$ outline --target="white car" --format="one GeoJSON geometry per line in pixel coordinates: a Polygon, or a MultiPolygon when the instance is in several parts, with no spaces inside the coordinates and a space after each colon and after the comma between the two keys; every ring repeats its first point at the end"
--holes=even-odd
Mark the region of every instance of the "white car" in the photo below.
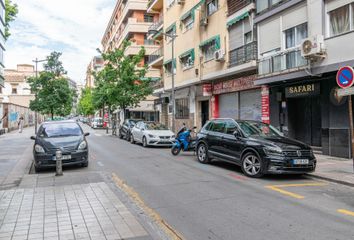
{"type": "Polygon", "coordinates": [[[103,126],[103,122],[102,118],[98,117],[97,117],[93,119],[91,123],[91,127],[94,129],[98,128],[102,128],[103,126]]]}
{"type": "Polygon", "coordinates": [[[131,131],[131,140],[130,138],[131,143],[133,143],[137,142],[142,143],[144,147],[151,146],[171,146],[175,140],[175,136],[173,132],[169,130],[168,129],[167,127],[162,124],[159,123],[149,122],[140,121],[135,125],[131,131]]]}

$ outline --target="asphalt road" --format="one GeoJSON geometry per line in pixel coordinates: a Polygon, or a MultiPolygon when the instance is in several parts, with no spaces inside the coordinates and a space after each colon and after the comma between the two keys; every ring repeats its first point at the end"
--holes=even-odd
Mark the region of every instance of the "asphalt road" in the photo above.
{"type": "Polygon", "coordinates": [[[88,168],[75,169],[72,171],[101,171],[110,174],[114,173],[141,196],[147,206],[154,209],[162,218],[186,239],[191,240],[199,240],[216,239],[221,240],[250,239],[254,240],[263,239],[281,240],[288,239],[306,239],[327,240],[341,239],[345,240],[354,239],[354,188],[332,183],[310,179],[303,176],[267,176],[261,179],[248,178],[243,175],[240,168],[231,164],[216,162],[206,165],[200,164],[192,153],[184,153],[176,157],[172,156],[169,148],[144,148],[140,145],[134,145],[128,142],[106,134],[104,130],[93,130],[84,125],[84,130],[92,133],[88,138],[90,150],[90,164],[88,168]]]}

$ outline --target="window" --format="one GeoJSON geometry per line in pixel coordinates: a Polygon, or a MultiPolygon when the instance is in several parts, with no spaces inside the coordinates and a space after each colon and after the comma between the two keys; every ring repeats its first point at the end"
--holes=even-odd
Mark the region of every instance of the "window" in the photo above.
{"type": "Polygon", "coordinates": [[[164,64],[165,68],[165,72],[169,75],[175,74],[176,72],[176,62],[174,59],[173,61],[171,60],[169,61],[164,64]]]}
{"type": "Polygon", "coordinates": [[[144,22],[154,22],[154,16],[149,14],[144,14],[144,22]]]}
{"type": "Polygon", "coordinates": [[[248,32],[244,34],[244,43],[247,44],[252,42],[252,32],[250,32],[252,31],[248,32]]]}
{"type": "Polygon", "coordinates": [[[307,38],[308,34],[307,27],[307,23],[305,23],[289,29],[284,32],[285,34],[285,48],[287,49],[299,46],[304,39],[307,38]]]}
{"type": "Polygon", "coordinates": [[[257,9],[257,13],[259,13],[278,4],[282,2],[288,1],[286,0],[256,0],[257,9]]]}
{"type": "Polygon", "coordinates": [[[218,0],[211,0],[209,1],[208,1],[206,6],[207,8],[207,16],[210,16],[211,15],[218,10],[218,0]]]}
{"type": "Polygon", "coordinates": [[[208,131],[210,130],[213,123],[212,122],[208,122],[205,126],[204,129],[208,131]]]}
{"type": "Polygon", "coordinates": [[[214,58],[214,54],[216,50],[216,46],[215,41],[210,41],[212,42],[205,44],[207,45],[202,46],[202,53],[204,57],[204,61],[206,61],[210,60],[214,58]]]}
{"type": "Polygon", "coordinates": [[[211,131],[215,132],[224,133],[225,129],[225,122],[220,121],[217,121],[213,122],[213,124],[210,130],[211,131]]]}
{"type": "Polygon", "coordinates": [[[185,32],[186,31],[192,28],[193,28],[194,23],[194,19],[192,14],[190,14],[190,15],[186,17],[186,18],[182,20],[182,23],[184,27],[185,32]]]}
{"type": "Polygon", "coordinates": [[[183,69],[187,69],[193,66],[194,66],[194,61],[192,59],[191,55],[189,55],[180,59],[182,66],[183,69]]]}
{"type": "Polygon", "coordinates": [[[236,130],[238,129],[236,123],[232,121],[226,121],[225,128],[225,133],[228,134],[233,135],[236,130]]]}
{"type": "Polygon", "coordinates": [[[349,4],[329,12],[329,17],[330,27],[329,25],[330,31],[330,36],[334,36],[353,30],[354,21],[353,16],[353,8],[354,4],[349,4]]]}
{"type": "Polygon", "coordinates": [[[175,23],[173,24],[165,30],[166,35],[165,36],[165,41],[166,39],[169,43],[172,39],[173,38],[166,36],[169,35],[171,36],[176,35],[176,25],[175,23]]]}
{"type": "Polygon", "coordinates": [[[177,99],[175,100],[176,116],[177,119],[188,119],[189,117],[189,100],[188,98],[184,98],[182,99],[177,99]]]}
{"type": "Polygon", "coordinates": [[[12,94],[17,94],[17,88],[16,87],[12,87],[12,94]]]}

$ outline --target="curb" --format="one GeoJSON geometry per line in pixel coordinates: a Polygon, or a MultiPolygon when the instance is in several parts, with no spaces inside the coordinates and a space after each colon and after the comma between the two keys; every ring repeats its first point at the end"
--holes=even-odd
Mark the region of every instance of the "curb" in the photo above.
{"type": "Polygon", "coordinates": [[[310,178],[314,178],[324,180],[331,182],[340,184],[345,185],[350,187],[354,187],[354,183],[344,181],[331,178],[317,175],[309,174],[306,175],[310,177],[310,178]]]}

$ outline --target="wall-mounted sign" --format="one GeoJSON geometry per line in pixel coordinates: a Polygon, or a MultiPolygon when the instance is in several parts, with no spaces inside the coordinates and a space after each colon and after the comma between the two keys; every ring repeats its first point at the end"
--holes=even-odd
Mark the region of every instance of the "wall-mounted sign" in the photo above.
{"type": "Polygon", "coordinates": [[[203,84],[202,88],[203,92],[203,96],[212,96],[212,84],[210,83],[206,83],[208,84],[203,84]]]}
{"type": "Polygon", "coordinates": [[[307,84],[298,85],[287,87],[285,89],[285,94],[286,98],[306,97],[311,96],[320,95],[320,84],[318,83],[309,83],[307,84]]]}
{"type": "Polygon", "coordinates": [[[349,66],[345,66],[345,67],[340,68],[337,73],[336,78],[336,79],[338,86],[345,89],[346,88],[348,88],[352,86],[354,82],[354,72],[353,68],[349,66]]]}
{"type": "Polygon", "coordinates": [[[255,78],[256,80],[256,75],[249,75],[251,76],[237,78],[237,79],[230,80],[214,84],[213,89],[213,94],[219,94],[233,92],[245,90],[255,88],[259,88],[259,86],[255,86],[254,83],[255,78]]]}
{"type": "Polygon", "coordinates": [[[261,91],[261,100],[262,108],[261,115],[262,113],[261,119],[262,117],[262,122],[269,124],[270,124],[270,112],[269,95],[269,88],[266,86],[262,86],[261,91]]]}

